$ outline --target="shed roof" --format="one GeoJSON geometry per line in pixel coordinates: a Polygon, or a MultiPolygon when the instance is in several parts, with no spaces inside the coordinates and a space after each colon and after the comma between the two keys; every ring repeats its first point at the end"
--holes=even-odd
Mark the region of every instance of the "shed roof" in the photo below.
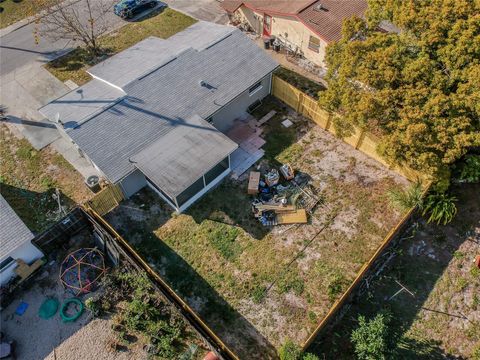
{"type": "Polygon", "coordinates": [[[34,238],[33,234],[24,223],[7,202],[4,197],[0,195],[0,259],[2,260],[7,257],[16,249],[34,238]]]}
{"type": "MultiPolygon", "coordinates": [[[[182,32],[176,37],[177,41],[189,41],[192,37],[198,40],[195,47],[191,46],[176,55],[175,59],[155,68],[136,80],[130,82],[122,88],[126,94],[121,100],[73,128],[67,129],[67,133],[112,182],[116,182],[136,169],[130,159],[146,147],[164,136],[174,128],[185,123],[195,114],[206,119],[229,102],[274,70],[278,65],[273,59],[236,28],[200,22],[201,26],[196,24],[186,33],[182,32]],[[229,30],[227,33],[220,31],[218,27],[229,30]],[[202,86],[202,82],[209,84],[210,88],[202,86]]],[[[57,100],[57,106],[61,103],[62,99],[57,100]]],[[[175,51],[179,48],[174,45],[175,51]]]]}
{"type": "Polygon", "coordinates": [[[236,149],[239,146],[197,115],[188,119],[184,124],[180,124],[161,138],[153,143],[131,158],[132,162],[152,181],[170,196],[174,198],[236,149]]]}

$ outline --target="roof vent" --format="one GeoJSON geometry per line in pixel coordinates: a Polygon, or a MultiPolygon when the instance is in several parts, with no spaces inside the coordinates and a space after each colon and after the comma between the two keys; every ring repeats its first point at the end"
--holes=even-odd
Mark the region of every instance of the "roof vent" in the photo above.
{"type": "Polygon", "coordinates": [[[213,92],[216,88],[217,89],[216,87],[210,84],[205,81],[201,80],[203,81],[200,81],[200,86],[203,87],[204,87],[213,92]]]}
{"type": "Polygon", "coordinates": [[[313,8],[315,11],[319,11],[328,10],[320,3],[317,4],[313,6],[315,7],[313,8]]]}

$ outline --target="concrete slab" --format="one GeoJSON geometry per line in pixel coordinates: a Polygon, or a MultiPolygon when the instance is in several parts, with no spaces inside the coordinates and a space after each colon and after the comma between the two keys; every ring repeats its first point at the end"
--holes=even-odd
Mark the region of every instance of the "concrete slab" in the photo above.
{"type": "Polygon", "coordinates": [[[12,124],[19,129],[21,133],[30,143],[36,150],[40,150],[47,146],[60,137],[60,135],[55,125],[47,120],[44,119],[39,121],[35,121],[24,119],[10,115],[6,118],[1,121],[10,124],[12,124]]]}
{"type": "Polygon", "coordinates": [[[84,178],[86,178],[91,175],[101,175],[96,169],[88,160],[81,156],[79,152],[73,143],[65,138],[61,136],[51,144],[52,148],[62,155],[84,178]]]}

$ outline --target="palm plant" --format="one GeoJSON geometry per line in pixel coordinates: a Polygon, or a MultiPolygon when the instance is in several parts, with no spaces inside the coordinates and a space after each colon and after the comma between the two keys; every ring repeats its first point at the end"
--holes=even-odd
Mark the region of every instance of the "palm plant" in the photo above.
{"type": "Polygon", "coordinates": [[[418,181],[414,183],[406,190],[400,189],[393,189],[389,190],[388,195],[389,199],[395,207],[402,211],[408,210],[412,208],[417,207],[421,209],[423,205],[423,190],[421,182],[418,181]]]}
{"type": "Polygon", "coordinates": [[[445,225],[453,220],[457,212],[457,208],[455,204],[457,200],[456,196],[449,195],[445,193],[436,193],[434,194],[430,194],[426,199],[424,203],[423,211],[422,215],[430,214],[427,220],[428,223],[433,222],[445,225]]]}

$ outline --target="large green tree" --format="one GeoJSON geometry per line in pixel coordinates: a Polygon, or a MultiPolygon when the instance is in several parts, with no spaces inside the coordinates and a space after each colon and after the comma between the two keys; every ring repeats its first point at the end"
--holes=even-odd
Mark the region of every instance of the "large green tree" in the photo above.
{"type": "Polygon", "coordinates": [[[328,67],[327,79],[329,84],[328,90],[320,94],[320,104],[341,116],[334,117],[334,123],[340,135],[349,135],[353,124],[382,136],[382,142],[378,150],[386,158],[392,162],[406,165],[437,178],[447,175],[449,165],[464,155],[471,146],[480,146],[480,0],[368,0],[369,6],[365,19],[351,18],[344,23],[342,39],[327,48],[326,60],[328,67]],[[378,31],[380,22],[385,20],[396,26],[397,32],[378,31]]]}

